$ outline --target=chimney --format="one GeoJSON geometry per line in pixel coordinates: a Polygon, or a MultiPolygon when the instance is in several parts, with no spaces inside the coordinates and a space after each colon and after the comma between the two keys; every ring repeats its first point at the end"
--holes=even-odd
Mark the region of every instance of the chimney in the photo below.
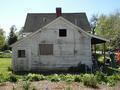
{"type": "Polygon", "coordinates": [[[61,12],[61,8],[56,8],[56,17],[58,17],[62,15],[61,12]]]}

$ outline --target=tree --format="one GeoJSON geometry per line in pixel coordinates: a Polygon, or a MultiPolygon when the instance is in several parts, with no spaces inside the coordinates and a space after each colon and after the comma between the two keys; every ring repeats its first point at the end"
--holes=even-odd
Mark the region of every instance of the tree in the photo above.
{"type": "Polygon", "coordinates": [[[92,34],[95,34],[95,30],[97,23],[98,19],[98,15],[96,14],[97,15],[92,15],[91,19],[90,20],[90,25],[92,30],[92,34]]]}
{"type": "Polygon", "coordinates": [[[23,33],[24,27],[21,27],[21,28],[18,33],[18,39],[24,38],[23,37],[23,33]]]}
{"type": "Polygon", "coordinates": [[[4,33],[6,33],[2,30],[4,29],[0,29],[0,49],[2,49],[2,48],[5,44],[5,37],[4,33]]]}
{"type": "Polygon", "coordinates": [[[10,32],[8,38],[8,45],[10,45],[16,42],[17,40],[17,36],[15,32],[17,29],[15,25],[12,25],[10,29],[10,32]]]}
{"type": "Polygon", "coordinates": [[[119,38],[120,34],[120,12],[116,12],[113,14],[111,14],[107,16],[105,15],[101,15],[98,20],[96,28],[96,32],[98,36],[99,35],[110,40],[111,42],[107,44],[107,47],[110,49],[120,49],[120,36],[119,38]]]}

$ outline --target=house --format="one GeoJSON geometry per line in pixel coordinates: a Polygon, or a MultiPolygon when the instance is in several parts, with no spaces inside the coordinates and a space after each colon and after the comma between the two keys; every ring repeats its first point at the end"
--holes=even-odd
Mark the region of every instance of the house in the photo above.
{"type": "Polygon", "coordinates": [[[92,66],[91,51],[91,44],[103,43],[107,41],[106,39],[90,34],[91,29],[85,13],[63,13],[61,12],[61,8],[56,8],[56,13],[28,13],[24,28],[23,33],[25,37],[24,37],[12,45],[11,44],[13,55],[13,59],[12,64],[14,72],[15,71],[37,71],[62,70],[66,70],[70,67],[72,66],[76,66],[80,63],[86,64],[90,67],[92,66]]]}

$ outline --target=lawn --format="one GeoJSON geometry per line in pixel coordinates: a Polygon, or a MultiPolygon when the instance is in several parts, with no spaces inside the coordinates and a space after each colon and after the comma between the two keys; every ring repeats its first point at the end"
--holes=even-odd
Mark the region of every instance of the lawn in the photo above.
{"type": "Polygon", "coordinates": [[[8,67],[11,67],[11,64],[12,58],[0,58],[0,73],[7,72],[8,72],[8,67]]]}
{"type": "MultiPolygon", "coordinates": [[[[36,88],[35,90],[40,90],[47,89],[47,88],[51,90],[79,90],[77,89],[81,90],[85,89],[87,90],[95,88],[100,88],[100,90],[106,89],[105,90],[111,89],[112,90],[115,88],[114,90],[119,90],[118,88],[120,88],[120,82],[119,84],[120,79],[120,75],[118,73],[107,76],[106,74],[99,72],[94,73],[96,74],[56,74],[46,75],[30,73],[29,74],[21,75],[15,74],[10,71],[8,71],[8,67],[11,67],[11,64],[12,58],[0,58],[0,90],[5,90],[7,87],[7,90],[13,90],[13,88],[22,90],[22,88],[36,88]],[[5,82],[8,82],[6,85],[5,82]],[[112,87],[114,88],[110,87],[110,86],[114,86],[112,87]]],[[[118,69],[112,69],[112,71],[110,67],[107,67],[107,70],[108,68],[110,72],[117,70],[118,69]]],[[[28,90],[30,89],[26,89],[28,90]]]]}

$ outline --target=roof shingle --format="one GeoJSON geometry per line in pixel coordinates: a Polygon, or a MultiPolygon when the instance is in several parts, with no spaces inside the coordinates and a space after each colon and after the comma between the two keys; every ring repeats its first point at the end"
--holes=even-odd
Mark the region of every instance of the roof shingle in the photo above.
{"type": "MultiPolygon", "coordinates": [[[[28,13],[27,15],[26,22],[25,23],[23,32],[34,32],[39,29],[46,25],[55,19],[56,19],[56,14],[54,13],[28,13]]],[[[90,25],[88,21],[87,17],[85,13],[62,13],[62,17],[66,19],[72,23],[78,26],[84,30],[86,31],[90,31],[90,25]]]]}

